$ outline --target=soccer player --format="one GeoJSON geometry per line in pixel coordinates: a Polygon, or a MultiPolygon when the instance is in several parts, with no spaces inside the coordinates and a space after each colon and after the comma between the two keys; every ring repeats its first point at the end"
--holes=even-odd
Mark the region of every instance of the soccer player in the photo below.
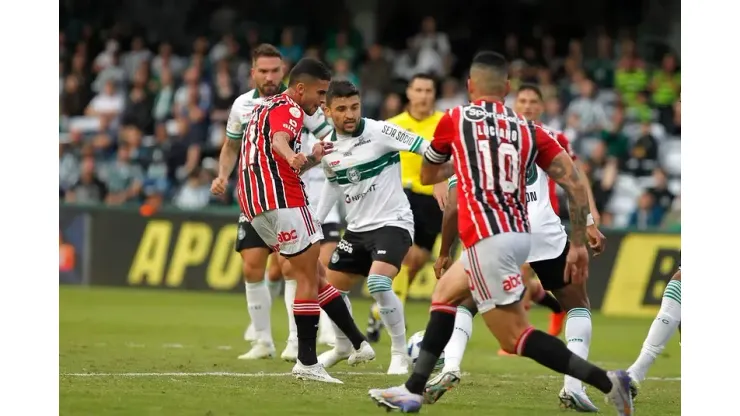
{"type": "Polygon", "coordinates": [[[320,163],[321,159],[332,147],[330,143],[320,142],[315,145],[311,156],[300,152],[301,136],[305,115],[313,116],[324,101],[331,74],[324,64],[314,59],[302,59],[292,68],[288,89],[283,93],[266,98],[256,106],[245,130],[240,156],[240,171],[238,187],[238,199],[241,210],[262,240],[289,262],[292,277],[297,281],[293,312],[297,330],[298,350],[296,363],[292,371],[297,378],[334,383],[342,382],[331,377],[317,360],[316,341],[320,311],[322,308],[358,351],[358,361],[374,359],[374,352],[356,326],[338,291],[326,282],[324,269],[319,262],[320,247],[317,243],[324,237],[309,205],[300,175],[320,163]]]}
{"type": "MultiPolygon", "coordinates": [[[[403,262],[404,268],[408,279],[397,279],[392,286],[404,304],[406,300],[409,288],[418,273],[430,259],[431,252],[441,229],[442,212],[432,194],[434,187],[423,185],[419,181],[422,157],[414,152],[402,151],[400,155],[401,173],[404,189],[410,205],[414,220],[414,241],[403,262]]],[[[387,121],[426,140],[431,140],[437,124],[444,113],[435,110],[435,79],[428,74],[416,74],[409,82],[406,92],[409,103],[406,111],[387,121]]],[[[377,303],[371,307],[368,329],[366,334],[371,343],[379,340],[382,321],[379,316],[379,309],[377,303]]]]}
{"type": "MultiPolygon", "coordinates": [[[[242,359],[258,359],[274,357],[275,350],[271,332],[270,312],[272,300],[280,290],[279,283],[281,271],[276,255],[273,256],[268,273],[269,288],[265,286],[264,280],[266,267],[272,249],[265,244],[250,224],[245,215],[241,214],[239,218],[237,237],[235,248],[242,256],[247,304],[251,322],[245,333],[245,339],[253,342],[252,349],[238,357],[242,359]]],[[[283,78],[283,67],[281,54],[272,44],[261,44],[253,51],[251,75],[256,88],[238,97],[233,103],[226,126],[226,138],[219,157],[219,174],[212,184],[212,193],[219,194],[225,193],[228,180],[237,162],[245,128],[251,117],[254,109],[265,98],[285,91],[285,86],[280,82],[283,78]]],[[[304,128],[309,129],[313,135],[322,138],[328,135],[332,130],[320,111],[312,116],[307,116],[304,121],[304,128]]],[[[295,361],[297,353],[297,341],[293,338],[289,338],[286,348],[281,355],[283,359],[295,361]]],[[[295,282],[288,280],[286,284],[286,307],[290,312],[295,291],[295,282]]]]}
{"type": "MultiPolygon", "coordinates": [[[[585,284],[574,283],[568,284],[563,279],[569,247],[567,236],[559,218],[552,207],[549,195],[549,179],[541,168],[531,164],[526,173],[526,201],[532,236],[531,247],[527,260],[531,268],[540,277],[536,287],[541,291],[552,290],[557,300],[567,312],[566,337],[568,348],[583,359],[587,359],[592,332],[590,316],[590,307],[585,284]]],[[[445,365],[441,372],[428,383],[425,392],[425,402],[434,403],[447,391],[456,386],[461,379],[460,364],[466,346],[472,331],[472,318],[477,312],[473,302],[468,300],[458,308],[453,335],[445,348],[445,365]]],[[[457,180],[454,175],[449,182],[450,194],[445,208],[440,255],[434,270],[449,268],[450,247],[457,234],[457,180]]],[[[597,408],[586,394],[580,380],[566,376],[559,398],[563,406],[582,412],[598,412],[597,408]]],[[[543,101],[538,86],[524,84],[517,91],[514,109],[528,120],[538,121],[543,109],[543,101]]],[[[589,244],[597,255],[603,251],[605,238],[591,219],[589,213],[587,228],[589,244]]],[[[568,140],[563,134],[553,134],[563,150],[575,160],[568,140]]],[[[586,182],[585,176],[581,176],[585,187],[591,186],[586,182]]]]}
{"type": "Polygon", "coordinates": [[[640,384],[646,377],[648,371],[656,359],[663,351],[667,343],[673,335],[677,328],[680,333],[681,315],[681,270],[679,264],[679,268],[668,283],[664,291],[659,312],[652,324],[650,328],[639,355],[636,361],[629,367],[628,371],[633,381],[633,394],[636,395],[640,384]]]}
{"type": "Polygon", "coordinates": [[[508,92],[508,64],[501,54],[485,51],[476,55],[471,66],[468,89],[472,103],[449,110],[440,121],[431,144],[425,154],[421,174],[422,184],[437,184],[456,173],[460,193],[458,230],[466,253],[439,281],[433,294],[430,318],[413,372],[404,385],[385,389],[371,389],[368,395],[381,406],[415,413],[421,408],[425,386],[454,329],[457,306],[470,290],[485,322],[505,351],[528,357],[552,370],[578,378],[604,392],[622,415],[633,415],[630,379],[626,371],[607,372],[574,354],[557,338],[530,326],[521,300],[524,290],[519,268],[526,262],[531,246],[531,232],[526,205],[526,171],[535,163],[566,190],[570,200],[571,238],[563,278],[579,285],[588,278],[587,218],[590,211],[587,191],[571,158],[548,131],[504,106],[502,99],[508,92]]]}
{"type": "MultiPolygon", "coordinates": [[[[319,219],[323,219],[328,208],[338,200],[344,201],[348,226],[329,263],[328,282],[341,291],[349,291],[357,280],[366,278],[369,291],[379,305],[381,318],[391,337],[391,360],[387,374],[408,374],[410,362],[406,349],[406,334],[403,303],[392,289],[392,283],[415,236],[414,218],[407,197],[403,192],[399,164],[401,150],[422,155],[430,143],[418,135],[410,133],[390,123],[361,117],[360,93],[352,83],[347,81],[332,81],[327,96],[327,115],[333,120],[335,128],[330,140],[334,145],[334,152],[321,159],[327,180],[317,214],[319,219]]],[[[319,359],[326,368],[349,356],[351,351],[349,343],[338,338],[335,348],[322,354],[319,359]]]]}

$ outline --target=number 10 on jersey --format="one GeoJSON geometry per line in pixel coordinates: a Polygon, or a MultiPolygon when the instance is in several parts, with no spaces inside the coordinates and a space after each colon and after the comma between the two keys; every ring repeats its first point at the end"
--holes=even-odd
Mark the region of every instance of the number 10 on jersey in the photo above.
{"type": "MultiPolygon", "coordinates": [[[[517,191],[519,187],[519,154],[515,146],[510,143],[499,143],[497,152],[498,161],[497,165],[499,171],[498,180],[501,190],[507,193],[513,193],[517,191]]],[[[494,175],[493,157],[490,140],[477,140],[477,149],[481,157],[484,176],[484,190],[495,191],[496,179],[494,175]]]]}

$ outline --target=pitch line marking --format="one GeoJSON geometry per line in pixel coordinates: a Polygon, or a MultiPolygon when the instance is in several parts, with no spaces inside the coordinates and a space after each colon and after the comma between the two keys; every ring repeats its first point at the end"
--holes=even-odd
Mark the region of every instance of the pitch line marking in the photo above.
{"type": "MultiPolygon", "coordinates": [[[[255,378],[266,377],[287,377],[293,374],[289,372],[270,372],[245,373],[223,372],[158,372],[125,372],[123,373],[61,373],[60,376],[65,377],[138,377],[251,377],[255,378]]],[[[559,379],[563,376],[553,375],[538,375],[532,376],[508,374],[493,374],[490,376],[505,379],[524,379],[528,378],[543,379],[559,379]]],[[[333,372],[332,374],[338,375],[361,376],[381,376],[387,374],[384,372],[333,372]]],[[[681,377],[648,377],[647,380],[652,381],[673,382],[677,382],[681,381],[681,377]]],[[[468,373],[463,373],[463,375],[471,375],[468,373]]]]}

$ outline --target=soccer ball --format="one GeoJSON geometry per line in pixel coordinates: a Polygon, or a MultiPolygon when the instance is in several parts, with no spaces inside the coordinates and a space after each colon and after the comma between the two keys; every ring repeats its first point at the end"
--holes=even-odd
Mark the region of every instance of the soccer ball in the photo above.
{"type": "MultiPolygon", "coordinates": [[[[412,361],[412,366],[415,366],[417,360],[419,356],[421,343],[424,337],[425,331],[419,331],[412,335],[409,339],[407,345],[407,350],[408,354],[412,361]]],[[[439,358],[435,366],[435,370],[439,370],[443,368],[444,364],[444,351],[439,358]]]]}

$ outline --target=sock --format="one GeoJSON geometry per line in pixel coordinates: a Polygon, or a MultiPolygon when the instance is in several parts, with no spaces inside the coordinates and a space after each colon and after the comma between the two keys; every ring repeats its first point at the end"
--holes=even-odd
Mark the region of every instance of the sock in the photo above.
{"type": "Polygon", "coordinates": [[[516,354],[530,358],[544,366],[562,374],[567,374],[595,387],[606,394],[610,392],[612,388],[611,380],[607,377],[607,372],[574,354],[557,338],[543,332],[530,327],[521,334],[516,344],[516,354]]]}
{"type": "Polygon", "coordinates": [[[540,286],[540,292],[533,294],[533,300],[538,304],[545,307],[549,308],[552,312],[556,313],[560,313],[563,311],[561,306],[555,297],[550,293],[546,291],[540,286]]]}
{"type": "Polygon", "coordinates": [[[472,335],[473,325],[473,316],[471,312],[463,306],[458,306],[454,324],[454,330],[451,337],[444,350],[445,361],[442,372],[453,371],[459,371],[461,362],[468,342],[472,335]]]}
{"type": "Polygon", "coordinates": [[[449,341],[455,329],[455,317],[457,309],[455,306],[435,303],[432,303],[430,310],[430,318],[425,331],[424,337],[420,346],[420,352],[411,375],[405,384],[406,388],[412,393],[418,394],[422,394],[426,385],[443,350],[449,341]]]}
{"type": "Polygon", "coordinates": [[[270,314],[271,300],[269,291],[262,281],[257,283],[246,283],[246,295],[249,315],[257,336],[257,339],[272,344],[270,314]]]}
{"type": "Polygon", "coordinates": [[[320,314],[319,327],[319,331],[320,337],[324,336],[329,335],[333,338],[334,334],[332,327],[332,321],[323,309],[320,314]]]}
{"type": "Polygon", "coordinates": [[[327,314],[335,326],[335,334],[337,338],[337,342],[336,347],[341,351],[347,351],[347,340],[355,349],[359,349],[365,338],[357,327],[350,312],[349,303],[346,294],[342,294],[335,288],[328,283],[325,287],[320,289],[318,297],[320,306],[327,314]],[[344,340],[340,347],[340,341],[342,337],[344,340]]]}
{"type": "Polygon", "coordinates": [[[408,267],[402,265],[402,266],[398,273],[395,277],[392,282],[392,286],[393,290],[396,294],[400,300],[402,305],[406,306],[405,305],[408,295],[410,284],[410,277],[408,271],[408,267]]]}
{"type": "Polygon", "coordinates": [[[637,360],[629,370],[632,375],[639,381],[643,381],[649,368],[664,349],[667,343],[679,325],[681,320],[681,282],[677,280],[671,280],[666,287],[663,296],[659,312],[652,324],[643,345],[637,360]]]}
{"type": "Polygon", "coordinates": [[[268,289],[270,293],[271,297],[271,299],[275,299],[276,298],[280,295],[281,285],[282,282],[279,280],[275,281],[271,281],[266,279],[268,289]]]}
{"type": "Polygon", "coordinates": [[[297,328],[296,323],[294,319],[292,306],[295,298],[297,286],[297,282],[294,280],[285,280],[284,300],[288,317],[289,329],[289,335],[288,339],[289,341],[297,339],[297,328]]]}
{"type": "Polygon", "coordinates": [[[303,300],[295,299],[293,305],[293,311],[295,323],[297,328],[298,346],[298,360],[304,365],[309,366],[317,364],[316,346],[316,342],[320,311],[321,310],[317,301],[311,300],[303,300]]]}
{"type": "Polygon", "coordinates": [[[392,279],[386,276],[372,274],[367,278],[367,283],[369,291],[380,307],[380,316],[383,323],[390,335],[391,339],[392,350],[399,351],[405,351],[406,347],[406,333],[403,305],[400,299],[392,289],[392,279]]]}
{"type": "MultiPolygon", "coordinates": [[[[573,308],[567,312],[567,316],[565,326],[565,335],[568,349],[585,360],[588,357],[592,332],[591,312],[585,308],[573,308]]],[[[570,376],[565,375],[564,386],[570,391],[582,391],[583,387],[581,381],[570,376]]]]}

